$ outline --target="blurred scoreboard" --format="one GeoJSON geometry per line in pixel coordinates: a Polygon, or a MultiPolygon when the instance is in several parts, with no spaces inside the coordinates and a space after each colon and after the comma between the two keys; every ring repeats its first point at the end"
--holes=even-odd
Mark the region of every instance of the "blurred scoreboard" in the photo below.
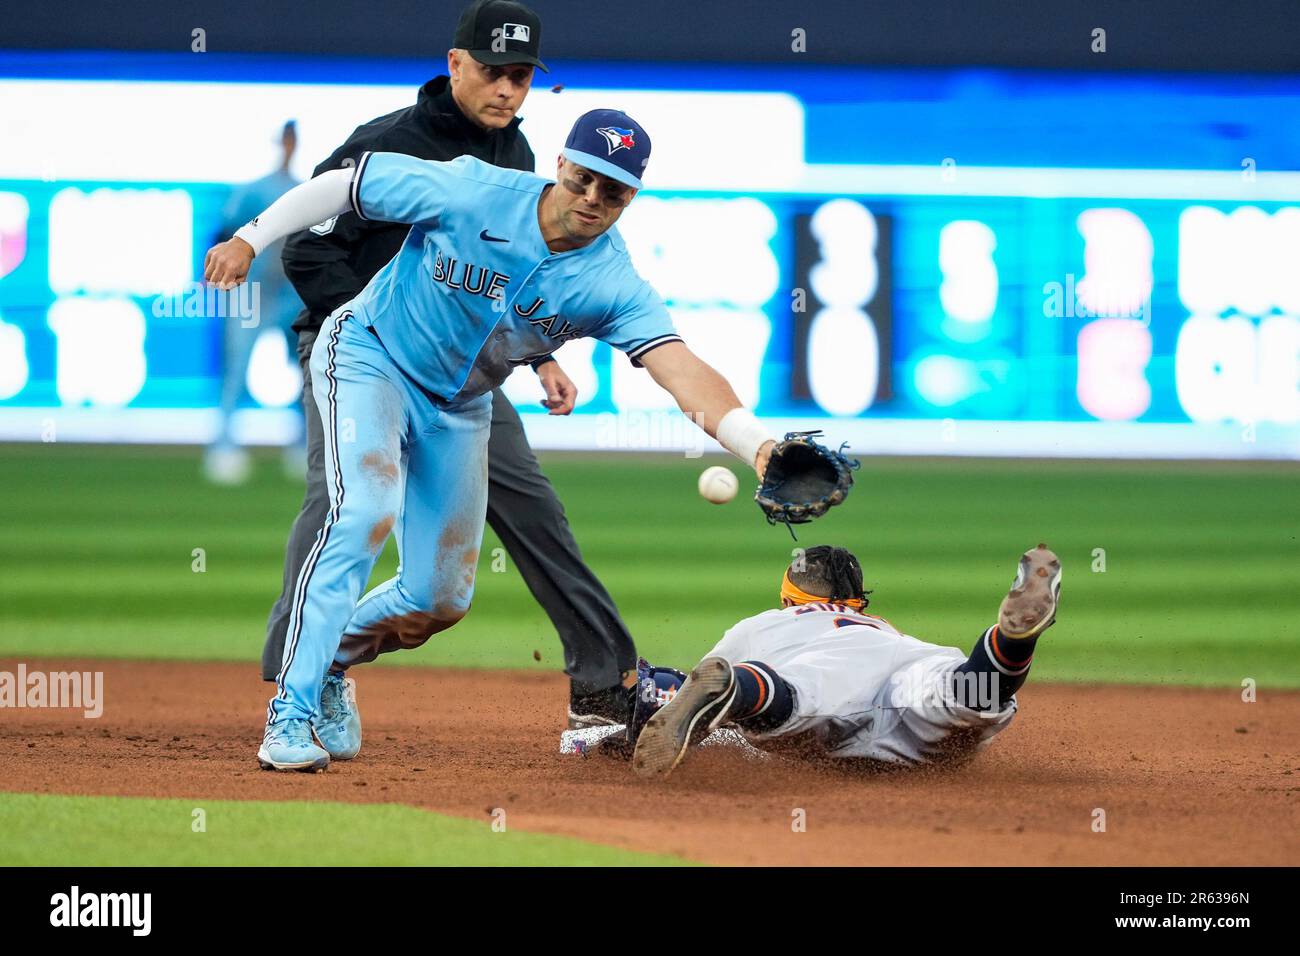
{"type": "MultiPolygon", "coordinates": [[[[1300,207],[1274,203],[915,196],[838,195],[832,198],[699,198],[659,195],[640,199],[627,212],[625,234],[638,267],[668,299],[687,342],[736,382],[743,398],[766,416],[1005,422],[1102,422],[1234,426],[1242,445],[1258,444],[1260,429],[1286,442],[1300,421],[1300,207]]],[[[654,398],[637,374],[613,361],[609,387],[595,389],[590,406],[604,410],[646,407],[654,398]]],[[[600,346],[572,359],[593,364],[592,383],[602,385],[600,346]]]]}
{"type": "MultiPolygon", "coordinates": [[[[731,380],[743,400],[777,427],[819,427],[863,452],[1300,458],[1300,194],[1294,174],[1238,170],[1186,171],[936,164],[807,162],[820,128],[808,103],[788,93],[576,89],[560,97],[534,92],[522,112],[544,175],[571,119],[594,103],[618,102],[653,131],[656,151],[646,189],[619,223],[637,268],[665,298],[686,341],[731,380]],[[700,116],[749,117],[743,163],[737,163],[700,116]]],[[[60,152],[0,160],[0,439],[208,441],[215,428],[223,318],[195,278],[231,188],[273,167],[272,132],[291,115],[305,133],[299,176],[357,123],[410,100],[411,86],[278,85],[240,101],[259,103],[219,145],[231,158],[215,181],[211,141],[163,143],[166,162],[134,137],[106,145],[106,157],[60,152]]],[[[672,412],[669,396],[604,344],[579,339],[557,355],[580,389],[580,407],[569,421],[542,416],[535,376],[520,369],[505,386],[541,447],[682,447],[690,436],[655,432],[672,412]]],[[[281,332],[266,327],[253,354],[240,430],[249,441],[278,442],[293,437],[298,368],[281,332]]],[[[31,126],[68,99],[58,81],[0,80],[0,121],[31,126]]],[[[130,84],[98,79],[75,110],[135,112],[178,81],[130,84]]],[[[234,85],[210,82],[188,92],[221,102],[234,85]]]]}

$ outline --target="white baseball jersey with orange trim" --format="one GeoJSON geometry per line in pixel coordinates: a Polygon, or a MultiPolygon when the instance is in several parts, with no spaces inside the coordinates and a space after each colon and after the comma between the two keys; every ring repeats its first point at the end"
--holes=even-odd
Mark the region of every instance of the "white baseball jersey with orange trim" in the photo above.
{"type": "Polygon", "coordinates": [[[956,648],[931,644],[902,633],[882,618],[836,604],[818,603],[766,611],[735,624],[709,654],[732,662],[758,661],[774,669],[794,691],[794,711],[789,721],[771,733],[744,733],[753,745],[788,752],[793,743],[822,756],[872,759],[891,763],[918,764],[978,750],[1009,724],[1017,709],[1014,696],[1004,707],[978,710],[961,705],[950,691],[952,672],[967,656],[956,648]]]}

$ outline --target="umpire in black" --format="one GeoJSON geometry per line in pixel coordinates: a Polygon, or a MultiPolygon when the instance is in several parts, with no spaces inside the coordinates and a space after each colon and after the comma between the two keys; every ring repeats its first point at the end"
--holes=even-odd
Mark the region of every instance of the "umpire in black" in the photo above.
{"type": "MultiPolygon", "coordinates": [[[[499,389],[494,392],[489,454],[487,519],[559,633],[571,682],[569,721],[571,726],[624,721],[629,697],[621,685],[637,664],[633,641],[607,591],[583,561],[558,498],[527,443],[519,415],[499,389]]],[[[539,58],[541,22],[532,9],[511,0],[478,0],[462,13],[448,58],[449,76],[438,76],[421,86],[416,104],[359,126],[344,144],[314,170],[314,175],[355,164],[366,150],[398,152],[428,160],[449,160],[467,154],[500,167],[533,171],[534,157],[515,115],[531,85],[534,68],[547,69],[539,58]]],[[[293,326],[298,333],[308,451],[307,489],[287,545],[282,591],[270,614],[262,662],[263,679],[275,680],[281,666],[292,595],[300,569],[328,511],[322,427],[307,370],[312,347],[325,317],[355,296],[397,252],[409,230],[406,225],[367,221],[350,212],[289,238],[281,255],[285,271],[306,306],[293,326]]]]}

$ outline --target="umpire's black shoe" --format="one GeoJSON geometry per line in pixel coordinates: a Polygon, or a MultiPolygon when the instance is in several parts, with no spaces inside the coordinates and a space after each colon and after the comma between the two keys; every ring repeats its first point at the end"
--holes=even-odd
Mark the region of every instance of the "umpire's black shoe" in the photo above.
{"type": "Polygon", "coordinates": [[[574,729],[627,724],[631,718],[635,687],[629,688],[619,685],[589,694],[578,694],[571,683],[568,716],[568,728],[574,729]]]}

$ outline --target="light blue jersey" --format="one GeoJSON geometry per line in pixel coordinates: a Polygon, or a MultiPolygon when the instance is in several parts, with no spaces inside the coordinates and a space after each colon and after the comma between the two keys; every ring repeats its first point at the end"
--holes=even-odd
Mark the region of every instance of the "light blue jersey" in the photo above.
{"type": "Polygon", "coordinates": [[[514,367],[549,354],[574,337],[595,336],[628,354],[634,362],[658,345],[679,340],[663,302],[635,272],[620,237],[611,230],[579,250],[552,255],[542,238],[536,211],[547,180],[462,157],[450,162],[423,161],[396,153],[364,154],[352,179],[351,203],[361,217],[413,225],[399,252],[356,298],[330,315],[313,347],[310,371],[323,431],[329,511],[295,584],[277,692],[268,709],[268,725],[320,718],[322,682],[328,668],[346,669],[390,651],[418,647],[431,635],[452,626],[467,613],[473,594],[487,503],[491,391],[514,367]],[[397,537],[400,562],[397,575],[360,597],[390,533],[397,537]]]}
{"type": "Polygon", "coordinates": [[[449,162],[419,160],[406,155],[380,152],[363,154],[352,181],[351,202],[361,218],[407,223],[413,226],[398,254],[347,307],[362,323],[372,326],[397,365],[424,389],[448,403],[464,401],[491,390],[505,380],[514,368],[550,354],[571,338],[592,336],[624,352],[634,361],[657,346],[679,339],[663,301],[634,270],[621,237],[613,228],[582,249],[552,254],[543,239],[537,217],[539,198],[549,181],[533,174],[498,168],[466,155],[449,162]]]}

